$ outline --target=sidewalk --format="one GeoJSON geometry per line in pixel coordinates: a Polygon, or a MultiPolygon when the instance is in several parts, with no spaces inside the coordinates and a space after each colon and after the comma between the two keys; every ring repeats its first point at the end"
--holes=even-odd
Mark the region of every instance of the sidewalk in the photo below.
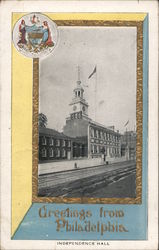
{"type": "MultiPolygon", "coordinates": [[[[81,159],[71,160],[64,161],[44,163],[38,165],[38,175],[42,175],[45,174],[61,172],[66,171],[78,169],[95,167],[96,166],[100,166],[105,164],[101,158],[86,159],[85,157],[85,159],[81,159]]],[[[115,159],[115,160],[111,162],[109,161],[110,164],[114,163],[123,162],[125,161],[125,158],[118,158],[120,159],[115,159]]],[[[108,166],[107,164],[106,166],[108,166]]]]}

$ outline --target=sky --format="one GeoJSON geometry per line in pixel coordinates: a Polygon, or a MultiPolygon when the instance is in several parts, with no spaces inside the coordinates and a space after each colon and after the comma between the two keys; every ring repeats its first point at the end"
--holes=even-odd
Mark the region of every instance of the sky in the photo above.
{"type": "Polygon", "coordinates": [[[40,100],[39,111],[45,114],[48,119],[48,123],[47,127],[61,131],[69,114],[70,109],[69,105],[73,97],[73,90],[76,86],[76,82],[78,77],[78,65],[80,68],[80,77],[84,91],[84,97],[89,105],[88,113],[90,118],[106,126],[110,126],[114,125],[116,130],[118,130],[122,133],[127,129],[124,126],[129,119],[127,130],[133,130],[136,123],[136,42],[136,27],[59,27],[59,37],[58,44],[53,53],[43,59],[40,59],[40,100]],[[88,78],[96,65],[97,69],[96,73],[89,80],[88,78]]]}

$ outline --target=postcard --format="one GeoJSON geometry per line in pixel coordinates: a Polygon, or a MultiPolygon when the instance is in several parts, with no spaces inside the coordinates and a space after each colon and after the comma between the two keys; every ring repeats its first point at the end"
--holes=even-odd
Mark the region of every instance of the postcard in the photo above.
{"type": "MultiPolygon", "coordinates": [[[[126,12],[118,2],[105,1],[99,11],[94,11],[97,6],[95,2],[75,2],[80,5],[74,10],[73,2],[67,2],[70,8],[66,8],[66,2],[59,3],[46,1],[46,5],[40,1],[38,7],[33,0],[32,7],[23,0],[19,6],[8,3],[0,5],[5,14],[9,9],[10,21],[5,25],[2,18],[1,28],[10,38],[5,47],[7,52],[5,60],[8,60],[8,73],[2,72],[2,80],[6,81],[6,86],[10,86],[10,99],[6,99],[10,106],[3,104],[4,108],[8,107],[10,120],[9,136],[11,151],[8,168],[11,178],[2,181],[3,201],[5,205],[5,196],[3,192],[9,185],[11,191],[7,200],[7,210],[11,213],[10,220],[2,228],[3,242],[1,246],[5,249],[140,249],[157,249],[157,154],[155,140],[157,136],[157,82],[157,1],[140,3],[130,1],[126,2],[126,12]],[[112,11],[114,6],[118,6],[117,10],[112,11]],[[91,11],[87,10],[93,3],[91,11]]],[[[3,177],[7,173],[5,160],[2,169],[3,177]]],[[[4,204],[2,210],[2,222],[5,218],[4,204]]],[[[1,59],[2,69],[6,67],[1,59]]]]}

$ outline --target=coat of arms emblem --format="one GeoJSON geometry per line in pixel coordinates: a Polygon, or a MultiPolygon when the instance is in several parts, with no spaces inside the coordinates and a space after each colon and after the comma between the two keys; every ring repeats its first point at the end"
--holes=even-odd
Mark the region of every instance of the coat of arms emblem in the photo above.
{"type": "Polygon", "coordinates": [[[41,14],[36,14],[33,13],[22,17],[16,24],[13,31],[13,40],[14,44],[18,51],[25,55],[29,57],[39,57],[43,55],[45,55],[53,51],[57,43],[58,34],[56,24],[51,20],[47,17],[41,14]]]}

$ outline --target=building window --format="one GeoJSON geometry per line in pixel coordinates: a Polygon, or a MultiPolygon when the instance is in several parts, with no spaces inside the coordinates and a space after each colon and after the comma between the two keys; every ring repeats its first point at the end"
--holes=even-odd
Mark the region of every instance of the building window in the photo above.
{"type": "Polygon", "coordinates": [[[99,145],[97,145],[97,153],[99,153],[99,145]]]}
{"type": "Polygon", "coordinates": [[[46,145],[46,137],[44,135],[42,138],[42,145],[46,145]]]}
{"type": "Polygon", "coordinates": [[[95,145],[91,144],[91,153],[94,154],[96,152],[95,145]]]}
{"type": "Polygon", "coordinates": [[[94,130],[94,137],[96,138],[97,137],[96,130],[94,130]]]}
{"type": "Polygon", "coordinates": [[[64,148],[62,151],[62,157],[66,157],[66,150],[64,148]]]}
{"type": "Polygon", "coordinates": [[[46,157],[47,155],[47,153],[45,148],[43,148],[42,151],[42,157],[46,157]]]}
{"type": "Polygon", "coordinates": [[[99,138],[99,132],[100,131],[96,130],[96,137],[99,138]]]}
{"type": "Polygon", "coordinates": [[[95,129],[91,128],[91,137],[94,137],[94,130],[95,129]]]}
{"type": "Polygon", "coordinates": [[[62,140],[62,146],[65,147],[66,145],[66,141],[64,140],[62,140]]]}
{"type": "Polygon", "coordinates": [[[100,138],[103,139],[103,133],[104,132],[100,131],[100,138]]]}
{"type": "Polygon", "coordinates": [[[54,141],[52,137],[50,138],[49,139],[49,144],[53,146],[54,145],[54,141]]]}
{"type": "Polygon", "coordinates": [[[94,145],[94,153],[97,153],[97,147],[98,146],[94,145]]]}
{"type": "Polygon", "coordinates": [[[54,152],[52,148],[50,148],[49,151],[49,157],[54,157],[54,152]]]}
{"type": "Polygon", "coordinates": [[[56,156],[59,157],[60,157],[60,151],[61,150],[57,149],[57,153],[56,156]]]}
{"type": "Polygon", "coordinates": [[[71,142],[69,140],[68,142],[68,147],[72,146],[71,145],[71,142]]]}
{"type": "Polygon", "coordinates": [[[109,140],[109,134],[105,135],[107,136],[107,140],[109,140]]]}
{"type": "Polygon", "coordinates": [[[58,138],[56,141],[56,146],[60,146],[60,140],[58,138]]]}
{"type": "Polygon", "coordinates": [[[104,133],[104,138],[106,141],[106,133],[104,133]]]}
{"type": "Polygon", "coordinates": [[[91,153],[93,153],[93,145],[91,143],[91,153]]]}
{"type": "Polygon", "coordinates": [[[107,155],[107,147],[105,147],[105,155],[107,155]]]}

